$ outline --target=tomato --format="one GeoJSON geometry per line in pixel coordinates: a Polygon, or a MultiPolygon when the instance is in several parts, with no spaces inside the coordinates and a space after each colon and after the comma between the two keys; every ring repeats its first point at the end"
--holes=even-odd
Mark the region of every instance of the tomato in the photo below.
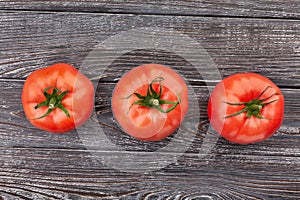
{"type": "Polygon", "coordinates": [[[43,130],[60,133],[67,132],[83,124],[90,116],[92,112],[94,101],[94,88],[90,80],[75,68],[69,64],[60,63],[34,71],[28,76],[25,82],[22,93],[22,102],[25,113],[31,124],[43,130]]]}
{"type": "Polygon", "coordinates": [[[175,132],[182,122],[188,110],[188,89],[184,80],[175,72],[171,69],[165,66],[157,64],[146,64],[135,68],[134,68],[125,74],[116,85],[112,97],[112,110],[115,118],[122,129],[130,135],[138,139],[148,141],[156,141],[161,140],[175,132]]]}
{"type": "Polygon", "coordinates": [[[282,124],[284,113],[284,97],[280,90],[272,81],[265,77],[255,73],[240,73],[228,77],[224,79],[219,83],[215,87],[211,94],[208,105],[208,117],[213,128],[222,136],[228,140],[235,143],[244,144],[259,142],[271,136],[282,124]]]}

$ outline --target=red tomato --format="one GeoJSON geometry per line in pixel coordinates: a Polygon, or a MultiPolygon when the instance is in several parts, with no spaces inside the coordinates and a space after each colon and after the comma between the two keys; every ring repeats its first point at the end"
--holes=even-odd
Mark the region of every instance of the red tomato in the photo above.
{"type": "Polygon", "coordinates": [[[123,76],[115,87],[112,98],[112,110],[116,119],[123,130],[132,136],[141,140],[152,141],[156,141],[161,140],[174,132],[179,127],[187,112],[188,108],[188,89],[184,80],[175,72],[168,67],[157,64],[147,64],[134,68],[123,76]]]}
{"type": "Polygon", "coordinates": [[[226,78],[216,85],[210,97],[208,107],[208,116],[211,124],[218,133],[228,140],[235,143],[244,144],[254,143],[264,140],[272,135],[282,124],[284,113],[284,98],[279,88],[270,80],[260,75],[253,73],[241,73],[230,76],[226,78]]]}
{"type": "Polygon", "coordinates": [[[83,124],[90,116],[92,112],[94,101],[94,88],[90,80],[75,68],[70,65],[62,63],[60,63],[32,72],[27,78],[23,88],[22,97],[22,102],[25,113],[31,124],[43,130],[60,133],[69,131],[83,124]]]}

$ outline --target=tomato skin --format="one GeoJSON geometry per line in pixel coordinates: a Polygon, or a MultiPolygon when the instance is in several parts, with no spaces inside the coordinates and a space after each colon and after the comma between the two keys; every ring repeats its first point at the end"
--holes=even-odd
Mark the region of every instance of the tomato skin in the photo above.
{"type": "MultiPolygon", "coordinates": [[[[121,128],[130,135],[140,140],[149,141],[158,141],[163,139],[171,134],[179,127],[187,112],[188,108],[188,89],[185,82],[176,72],[165,66],[157,64],[145,64],[131,70],[124,75],[117,84],[114,90],[111,103],[114,116],[121,128]],[[150,83],[156,78],[161,76],[164,79],[161,83],[162,87],[162,100],[177,101],[179,94],[181,101],[175,109],[167,113],[163,113],[153,108],[149,108],[138,105],[133,105],[131,104],[139,99],[132,93],[138,92],[142,95],[146,95],[150,83]]],[[[159,83],[153,84],[153,88],[158,94],[159,90],[159,83]]],[[[160,105],[164,109],[168,109],[171,105],[160,105]]]]}
{"type": "Polygon", "coordinates": [[[208,106],[208,117],[213,128],[222,136],[233,143],[244,144],[248,144],[262,141],[268,138],[275,133],[282,123],[284,115],[284,97],[280,90],[272,81],[265,77],[255,73],[237,73],[239,74],[232,75],[224,79],[216,85],[210,96],[208,106]],[[264,102],[273,102],[262,107],[260,111],[262,118],[258,118],[254,116],[247,117],[246,112],[227,118],[226,117],[235,113],[245,108],[245,105],[230,105],[225,102],[237,103],[242,102],[248,102],[258,97],[261,93],[262,94],[259,99],[269,98],[264,102]],[[266,88],[266,92],[262,93],[266,88]]]}
{"type": "Polygon", "coordinates": [[[28,76],[23,87],[22,96],[22,102],[24,111],[31,124],[45,131],[57,133],[62,133],[70,131],[83,124],[90,116],[92,112],[94,103],[94,88],[90,80],[75,68],[73,66],[63,63],[59,63],[51,66],[40,69],[33,72],[28,76]],[[34,107],[38,104],[46,100],[44,93],[44,89],[48,87],[55,87],[62,91],[68,90],[69,92],[62,100],[62,104],[70,113],[69,119],[64,112],[58,108],[56,108],[47,116],[39,119],[35,119],[46,113],[49,108],[45,106],[35,109],[34,107]]]}

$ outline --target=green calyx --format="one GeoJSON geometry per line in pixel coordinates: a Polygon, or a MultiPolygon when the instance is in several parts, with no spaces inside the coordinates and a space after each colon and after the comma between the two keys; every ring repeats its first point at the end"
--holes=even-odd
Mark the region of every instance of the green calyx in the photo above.
{"type": "Polygon", "coordinates": [[[275,102],[279,100],[277,99],[271,101],[265,102],[271,98],[276,95],[280,95],[279,93],[275,93],[263,99],[260,99],[260,97],[272,86],[267,86],[259,95],[259,96],[252,100],[248,102],[241,102],[237,103],[225,102],[224,103],[234,106],[238,106],[242,105],[246,106],[241,110],[237,112],[227,116],[224,118],[228,118],[236,116],[242,113],[246,113],[246,117],[249,118],[252,116],[262,119],[268,119],[261,115],[261,112],[262,108],[267,105],[275,102]]]}
{"type": "Polygon", "coordinates": [[[176,102],[164,100],[161,99],[162,93],[162,87],[161,82],[164,80],[163,77],[157,77],[150,83],[147,91],[147,95],[144,96],[138,93],[134,93],[128,97],[127,98],[131,97],[132,95],[136,95],[139,99],[132,104],[129,109],[134,105],[144,106],[144,107],[157,109],[159,111],[163,113],[168,113],[176,108],[177,105],[180,104],[180,99],[179,95],[177,98],[179,99],[176,102]],[[159,84],[159,92],[157,93],[153,88],[153,83],[155,83],[158,82],[159,84]],[[172,105],[171,107],[165,110],[161,108],[161,104],[162,106],[164,104],[168,104],[172,105]]]}
{"type": "Polygon", "coordinates": [[[33,118],[35,119],[39,119],[43,118],[47,116],[54,110],[57,108],[62,110],[66,115],[69,119],[70,117],[70,115],[67,109],[63,106],[62,101],[65,96],[70,92],[67,90],[63,92],[57,88],[52,86],[51,86],[44,89],[44,95],[46,98],[46,100],[36,105],[34,108],[37,109],[44,106],[47,106],[48,108],[47,112],[41,116],[37,118],[33,118]],[[48,90],[52,89],[52,94],[48,94],[48,90]]]}

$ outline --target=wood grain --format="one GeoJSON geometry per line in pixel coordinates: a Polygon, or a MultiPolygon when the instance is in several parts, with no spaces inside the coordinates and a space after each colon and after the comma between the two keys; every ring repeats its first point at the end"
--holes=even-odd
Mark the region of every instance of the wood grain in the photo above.
{"type": "MultiPolygon", "coordinates": [[[[195,16],[202,12],[198,2],[183,2],[176,4],[168,4],[168,12],[164,12],[164,6],[156,11],[157,6],[149,1],[142,3],[131,1],[123,8],[124,3],[113,1],[106,5],[110,9],[101,11],[97,8],[102,1],[68,2],[54,2],[38,1],[34,2],[0,1],[2,11],[0,15],[0,162],[0,199],[234,199],[296,199],[300,196],[299,145],[300,135],[299,110],[300,86],[299,50],[300,32],[299,21],[287,19],[255,19],[250,17],[263,17],[280,18],[298,17],[297,1],[290,4],[274,1],[268,13],[266,0],[245,10],[250,2],[235,8],[233,13],[229,13],[224,3],[215,8],[211,8],[218,3],[202,2],[209,15],[232,15],[247,16],[246,18],[181,16],[170,15],[187,15],[187,9],[195,16]],[[204,138],[215,133],[207,131],[208,123],[205,111],[209,94],[208,88],[201,75],[197,74],[194,67],[183,58],[173,53],[159,49],[141,49],[124,54],[113,62],[97,82],[95,109],[96,116],[91,119],[105,129],[107,138],[121,149],[116,151],[113,147],[94,151],[93,141],[89,145],[85,145],[95,138],[87,131],[84,140],[76,130],[66,134],[52,134],[38,130],[30,125],[23,112],[20,97],[25,79],[32,71],[57,62],[67,62],[79,68],[88,54],[101,42],[120,32],[141,27],[151,27],[172,28],[187,35],[203,46],[216,64],[222,77],[239,72],[246,71],[256,72],[268,77],[281,87],[285,98],[285,118],[282,126],[275,135],[263,142],[251,145],[235,145],[220,137],[207,156],[201,151],[204,138]],[[175,151],[157,152],[154,158],[159,162],[168,157],[179,157],[174,162],[159,170],[145,173],[135,173],[118,170],[104,163],[97,155],[114,159],[123,156],[128,159],[119,165],[133,166],[131,170],[139,170],[141,166],[134,166],[137,157],[141,158],[145,165],[150,161],[145,158],[170,143],[176,133],[165,140],[155,143],[140,142],[121,132],[117,127],[110,110],[110,96],[117,81],[127,70],[146,62],[156,62],[171,66],[178,70],[195,91],[200,110],[199,116],[189,115],[190,119],[199,118],[199,124],[188,131],[195,136],[193,141],[179,140],[183,145],[191,143],[186,152],[175,151]],[[145,5],[152,9],[135,12],[154,14],[158,11],[161,15],[138,15],[124,14],[145,5]],[[79,13],[87,11],[104,13],[79,13]],[[112,14],[115,12],[123,12],[123,14],[112,14]],[[59,10],[73,12],[55,12],[59,10]],[[14,9],[9,11],[2,9],[14,9]]],[[[98,78],[97,68],[91,68],[84,73],[95,82],[98,78]]],[[[104,60],[112,58],[112,51],[102,54],[104,60]]]]}
{"type": "Polygon", "coordinates": [[[66,0],[60,1],[38,1],[34,0],[12,1],[0,0],[0,9],[5,10],[29,10],[52,11],[86,12],[110,13],[121,14],[131,14],[170,15],[201,16],[209,16],[213,17],[220,16],[232,17],[259,18],[282,18],[299,19],[300,15],[298,11],[300,8],[300,3],[296,0],[289,0],[287,3],[279,0],[261,0],[247,1],[239,0],[231,1],[217,0],[213,1],[203,0],[187,0],[183,1],[179,0],[172,0],[160,1],[152,0],[144,1],[132,0],[128,1],[116,0],[98,0],[70,1],[66,0]]]}
{"type": "MultiPolygon", "coordinates": [[[[58,62],[66,62],[79,67],[87,55],[97,45],[122,31],[143,27],[171,28],[183,33],[195,40],[208,52],[222,76],[244,71],[250,71],[260,73],[268,77],[281,87],[294,87],[300,85],[299,72],[299,39],[300,28],[297,21],[281,20],[263,20],[220,18],[182,17],[173,17],[165,16],[161,17],[145,16],[88,14],[33,12],[1,12],[1,26],[4,27],[0,33],[1,41],[0,60],[0,78],[24,78],[34,70],[58,62]]],[[[100,55],[108,59],[112,56],[112,51],[100,55]]],[[[98,74],[94,72],[88,72],[91,78],[98,74]]],[[[130,65],[131,60],[123,65],[130,65]]],[[[125,43],[134,41],[123,41],[125,43]]]]}
{"type": "MultiPolygon", "coordinates": [[[[234,145],[220,138],[210,153],[204,157],[199,156],[199,151],[206,133],[207,122],[203,113],[201,125],[194,130],[195,138],[187,152],[173,152],[156,154],[157,161],[166,156],[182,154],[176,162],[160,170],[143,174],[137,174],[119,171],[104,165],[97,155],[108,156],[126,156],[130,158],[124,165],[134,165],[130,161],[134,162],[136,156],[153,152],[169,143],[168,139],[158,143],[144,143],[131,138],[116,129],[110,114],[109,99],[114,83],[99,84],[96,103],[97,119],[105,129],[107,137],[116,145],[124,149],[117,152],[107,149],[95,152],[91,151],[89,146],[84,146],[76,131],[61,135],[46,133],[33,128],[25,118],[22,109],[20,99],[23,81],[1,81],[1,97],[4,102],[11,102],[10,106],[2,106],[0,110],[1,115],[0,124],[1,135],[0,154],[1,159],[0,182],[0,189],[7,198],[33,199],[37,198],[54,199],[103,198],[112,199],[118,198],[131,199],[152,199],[167,198],[174,199],[178,198],[186,199],[201,198],[226,199],[230,198],[239,199],[248,199],[270,198],[274,196],[278,198],[292,199],[297,197],[299,185],[299,173],[298,169],[300,152],[298,142],[300,134],[299,127],[290,126],[299,123],[299,119],[294,117],[299,115],[299,104],[296,100],[295,89],[283,90],[287,104],[287,111],[284,124],[277,134],[264,142],[254,145],[234,145]],[[291,108],[294,112],[290,112],[291,108]]],[[[206,86],[197,86],[198,96],[203,98],[199,103],[201,109],[205,109],[207,92],[206,86]]],[[[91,135],[90,142],[94,139],[91,135]]],[[[148,159],[142,162],[148,163],[148,159]]],[[[183,144],[188,141],[182,140],[183,144]]]]}
{"type": "MultiPolygon", "coordinates": [[[[35,196],[36,198],[65,199],[76,199],[80,197],[91,198],[106,198],[110,199],[119,198],[131,198],[154,199],[166,197],[172,199],[177,196],[184,199],[206,196],[211,198],[224,199],[232,198],[237,199],[252,199],[271,198],[276,196],[276,198],[294,199],[298,196],[299,180],[299,171],[290,172],[299,165],[295,158],[290,160],[291,163],[282,164],[282,161],[274,162],[274,156],[266,156],[264,162],[260,161],[261,157],[244,157],[220,155],[217,154],[203,159],[197,159],[199,155],[186,155],[176,164],[171,165],[157,172],[153,172],[145,174],[126,173],[110,169],[104,166],[99,163],[85,151],[74,150],[42,149],[13,148],[0,151],[0,155],[11,158],[5,162],[0,171],[1,177],[0,187],[3,192],[8,194],[12,191],[23,198],[31,199],[35,196]]],[[[101,152],[110,154],[113,152],[101,152]]]]}

